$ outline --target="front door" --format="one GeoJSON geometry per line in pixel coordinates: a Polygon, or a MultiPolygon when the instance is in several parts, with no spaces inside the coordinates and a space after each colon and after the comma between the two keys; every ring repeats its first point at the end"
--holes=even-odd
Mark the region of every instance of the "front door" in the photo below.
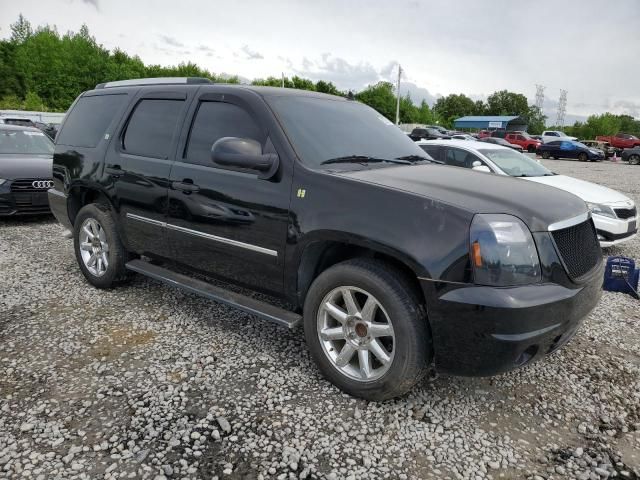
{"type": "Polygon", "coordinates": [[[266,128],[249,104],[232,95],[215,95],[210,93],[202,96],[193,105],[189,132],[185,137],[182,154],[173,165],[170,176],[169,203],[167,226],[168,236],[175,260],[184,266],[259,290],[271,293],[281,293],[282,287],[292,169],[281,161],[279,174],[269,180],[259,179],[255,171],[219,166],[212,162],[211,149],[214,142],[223,137],[236,137],[253,139],[261,143],[264,153],[276,153],[266,128]]]}
{"type": "Polygon", "coordinates": [[[174,158],[180,122],[185,113],[186,95],[182,93],[174,94],[159,94],[155,93],[151,96],[142,96],[137,99],[123,123],[119,136],[112,143],[108,151],[105,162],[105,173],[112,181],[112,196],[117,204],[123,228],[124,240],[128,250],[153,257],[169,258],[169,250],[164,225],[166,218],[168,186],[171,164],[174,158]]]}

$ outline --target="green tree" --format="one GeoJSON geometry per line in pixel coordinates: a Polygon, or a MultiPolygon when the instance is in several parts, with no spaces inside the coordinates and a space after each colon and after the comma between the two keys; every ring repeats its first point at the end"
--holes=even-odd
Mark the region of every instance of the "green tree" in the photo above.
{"type": "Polygon", "coordinates": [[[526,96],[505,90],[501,90],[493,93],[487,99],[486,115],[505,115],[526,116],[529,112],[528,102],[526,96]]]}
{"type": "Polygon", "coordinates": [[[452,125],[454,120],[460,117],[468,115],[474,115],[476,111],[476,104],[472,99],[463,94],[451,94],[447,96],[438,98],[435,103],[433,109],[439,116],[445,125],[452,125]]]}
{"type": "Polygon", "coordinates": [[[356,94],[356,99],[370,106],[391,121],[395,121],[396,105],[396,99],[393,85],[389,82],[382,81],[369,86],[362,91],[356,94]]]}
{"type": "Polygon", "coordinates": [[[27,40],[32,34],[32,28],[30,22],[21,14],[19,14],[18,20],[14,23],[10,25],[11,32],[11,41],[15,43],[21,43],[27,40]]]}
{"type": "Polygon", "coordinates": [[[537,106],[529,106],[529,110],[526,116],[527,121],[528,125],[528,132],[533,135],[539,135],[545,130],[546,118],[547,118],[537,106]]]}
{"type": "Polygon", "coordinates": [[[337,88],[332,82],[328,82],[320,80],[315,83],[315,90],[324,93],[334,95],[345,96],[345,94],[337,89],[337,88]]]}
{"type": "Polygon", "coordinates": [[[22,109],[32,111],[46,111],[47,108],[42,100],[36,93],[32,92],[27,92],[24,102],[22,104],[22,109]]]}

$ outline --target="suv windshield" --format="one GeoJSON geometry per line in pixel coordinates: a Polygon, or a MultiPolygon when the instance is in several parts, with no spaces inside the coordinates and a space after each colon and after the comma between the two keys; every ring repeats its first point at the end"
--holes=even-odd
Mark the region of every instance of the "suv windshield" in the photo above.
{"type": "Polygon", "coordinates": [[[39,131],[6,129],[0,129],[0,154],[52,154],[54,149],[53,144],[45,134],[39,131]]]}
{"type": "Polygon", "coordinates": [[[502,171],[511,176],[534,177],[556,175],[536,161],[511,149],[480,149],[479,152],[488,158],[498,166],[502,171]]]}
{"type": "MultiPolygon", "coordinates": [[[[268,98],[270,104],[274,110],[297,153],[305,163],[313,168],[336,168],[335,164],[322,164],[329,160],[350,157],[385,159],[391,160],[405,158],[415,161],[423,159],[427,161],[433,160],[404,133],[390,121],[371,108],[355,101],[344,101],[288,95],[268,98]]],[[[374,162],[376,166],[394,164],[386,162],[374,162]]]]}

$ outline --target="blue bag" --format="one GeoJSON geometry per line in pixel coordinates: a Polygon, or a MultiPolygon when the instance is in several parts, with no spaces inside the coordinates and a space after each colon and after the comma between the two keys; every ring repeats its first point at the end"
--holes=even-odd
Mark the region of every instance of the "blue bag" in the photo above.
{"type": "Polygon", "coordinates": [[[609,291],[619,292],[633,294],[638,298],[638,283],[640,275],[640,269],[635,269],[635,261],[630,258],[622,256],[612,256],[607,259],[604,278],[603,289],[609,291]]]}

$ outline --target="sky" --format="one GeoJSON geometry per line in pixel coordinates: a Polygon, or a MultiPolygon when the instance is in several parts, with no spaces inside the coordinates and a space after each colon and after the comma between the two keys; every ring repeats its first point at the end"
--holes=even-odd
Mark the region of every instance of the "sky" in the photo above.
{"type": "Polygon", "coordinates": [[[10,36],[9,26],[21,13],[34,25],[55,24],[60,32],[78,29],[84,22],[100,44],[109,49],[118,47],[148,63],[168,65],[191,61],[215,73],[236,74],[247,80],[269,76],[294,75],[331,81],[340,89],[359,90],[380,80],[396,80],[399,63],[403,70],[401,93],[409,92],[415,101],[426,99],[431,105],[438,96],[461,92],[475,99],[484,99],[494,91],[505,89],[525,94],[534,104],[536,83],[545,86],[544,110],[550,124],[555,122],[560,89],[568,90],[566,123],[605,111],[640,117],[640,0],[541,0],[522,2],[499,0],[486,1],[468,0],[445,1],[395,0],[185,0],[177,1],[69,0],[0,0],[0,37],[10,36]]]}

